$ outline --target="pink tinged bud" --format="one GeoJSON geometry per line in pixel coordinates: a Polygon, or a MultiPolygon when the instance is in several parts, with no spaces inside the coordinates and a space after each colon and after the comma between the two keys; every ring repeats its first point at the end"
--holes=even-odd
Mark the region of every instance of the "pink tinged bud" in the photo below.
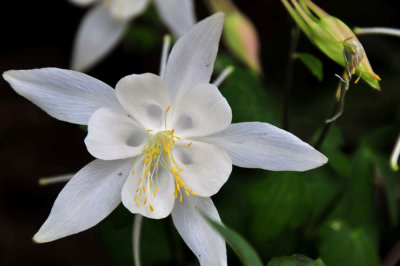
{"type": "Polygon", "coordinates": [[[213,12],[222,11],[226,14],[225,26],[223,34],[223,38],[226,45],[237,58],[247,65],[250,69],[258,74],[262,71],[259,59],[259,38],[256,29],[250,20],[233,4],[231,0],[209,0],[208,3],[210,8],[213,12]]]}

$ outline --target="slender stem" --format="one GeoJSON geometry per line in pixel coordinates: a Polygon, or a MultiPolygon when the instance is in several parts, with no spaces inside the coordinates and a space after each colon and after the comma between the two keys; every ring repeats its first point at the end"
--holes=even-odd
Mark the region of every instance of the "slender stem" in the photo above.
{"type": "Polygon", "coordinates": [[[167,60],[168,56],[168,52],[170,47],[171,39],[170,35],[165,35],[163,41],[162,53],[161,57],[160,68],[160,77],[164,77],[167,60]]]}
{"type": "Polygon", "coordinates": [[[140,240],[141,230],[143,218],[144,217],[139,214],[136,214],[134,218],[133,229],[133,250],[134,262],[135,266],[141,266],[140,257],[140,240]]]}
{"type": "Polygon", "coordinates": [[[399,135],[394,148],[391,155],[390,159],[390,163],[391,167],[394,171],[398,171],[399,169],[398,163],[397,163],[400,153],[400,135],[399,135]]]}
{"type": "Polygon", "coordinates": [[[389,35],[393,36],[400,37],[400,29],[387,28],[381,27],[374,27],[370,28],[355,28],[354,31],[357,35],[370,34],[378,34],[389,35]]]}
{"type": "Polygon", "coordinates": [[[41,186],[48,185],[58,183],[65,182],[69,181],[74,175],[75,174],[63,174],[65,175],[60,175],[49,177],[44,178],[40,178],[38,181],[39,185],[43,185],[41,186]]]}
{"type": "Polygon", "coordinates": [[[347,71],[345,69],[344,74],[344,80],[340,79],[342,80],[339,82],[338,90],[340,94],[338,99],[335,103],[330,116],[328,117],[330,118],[325,121],[325,124],[321,133],[315,145],[314,146],[315,149],[320,149],[326,137],[327,136],[332,125],[341,115],[343,113],[344,107],[344,101],[346,93],[349,87],[351,77],[348,77],[347,71]]]}
{"type": "Polygon", "coordinates": [[[397,264],[400,260],[400,239],[395,245],[389,252],[384,259],[381,265],[384,266],[394,266],[399,264],[397,264]]]}
{"type": "Polygon", "coordinates": [[[226,67],[223,71],[217,78],[213,83],[215,86],[219,87],[222,82],[234,71],[234,67],[233,66],[229,66],[227,67],[226,67]]]}
{"type": "Polygon", "coordinates": [[[286,76],[286,80],[284,88],[284,96],[283,115],[283,119],[282,123],[283,125],[283,129],[288,130],[289,126],[288,114],[289,110],[289,103],[290,93],[292,85],[293,73],[293,69],[295,58],[294,60],[294,55],[296,51],[299,38],[300,34],[300,30],[297,26],[292,30],[291,35],[291,43],[289,49],[288,60],[286,76]]]}

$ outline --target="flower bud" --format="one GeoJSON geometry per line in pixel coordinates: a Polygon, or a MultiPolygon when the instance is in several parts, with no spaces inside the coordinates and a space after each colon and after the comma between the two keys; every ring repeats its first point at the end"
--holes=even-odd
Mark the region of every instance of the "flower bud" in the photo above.
{"type": "Polygon", "coordinates": [[[363,47],[351,29],[339,19],[329,15],[309,0],[289,0],[281,0],[284,5],[292,17],[305,34],[310,40],[315,45],[330,58],[339,64],[345,67],[349,75],[356,74],[374,88],[380,90],[379,83],[380,79],[378,75],[374,73],[368,59],[363,47]]]}
{"type": "Polygon", "coordinates": [[[253,71],[259,74],[261,71],[261,66],[259,60],[259,40],[257,32],[253,24],[234,4],[231,0],[209,0],[208,5],[213,12],[222,11],[226,14],[225,26],[223,34],[223,38],[225,43],[232,53],[244,63],[253,71]]]}

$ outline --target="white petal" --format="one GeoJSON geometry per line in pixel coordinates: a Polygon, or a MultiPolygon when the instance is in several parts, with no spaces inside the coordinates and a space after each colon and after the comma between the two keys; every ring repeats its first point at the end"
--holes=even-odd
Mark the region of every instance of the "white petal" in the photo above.
{"type": "Polygon", "coordinates": [[[163,80],[159,76],[149,73],[138,75],[130,75],[123,78],[116,84],[116,95],[119,101],[126,111],[140,123],[144,128],[156,131],[162,127],[164,127],[164,119],[166,110],[170,104],[170,99],[168,94],[168,90],[163,80]]]}
{"type": "Polygon", "coordinates": [[[59,194],[53,206],[50,214],[48,218],[34,237],[34,242],[48,242],[70,235],[78,233],[92,227],[98,223],[111,213],[118,205],[121,201],[121,188],[133,164],[132,160],[125,160],[109,161],[95,160],[84,167],[71,179],[59,194]]]}
{"type": "Polygon", "coordinates": [[[203,213],[215,221],[221,222],[219,215],[211,199],[193,196],[185,198],[182,202],[176,202],[172,214],[173,221],[177,230],[187,245],[197,257],[202,266],[216,265],[220,266],[227,265],[226,247],[224,239],[210,227],[210,226],[204,219],[199,212],[203,213]]]}
{"type": "Polygon", "coordinates": [[[216,86],[209,84],[201,84],[187,91],[187,93],[177,101],[175,105],[171,109],[171,113],[167,120],[167,125],[175,129],[176,135],[184,137],[196,137],[205,136],[224,130],[230,125],[232,118],[232,112],[228,103],[216,86]],[[170,118],[171,124],[169,121],[170,118]]]}
{"type": "Polygon", "coordinates": [[[184,32],[196,23],[195,14],[193,0],[156,0],[155,2],[158,8],[160,14],[162,18],[169,28],[176,37],[183,36],[184,32]]]}
{"type": "Polygon", "coordinates": [[[149,137],[149,135],[135,120],[128,116],[128,114],[119,112],[115,110],[107,108],[99,108],[92,116],[89,121],[88,128],[88,134],[85,140],[86,145],[88,150],[94,157],[105,160],[113,160],[134,157],[140,154],[142,149],[149,137]]]}
{"type": "Polygon", "coordinates": [[[116,98],[113,89],[106,84],[85,74],[74,71],[55,68],[41,68],[43,69],[23,70],[14,70],[8,71],[3,74],[4,79],[10,83],[10,84],[17,93],[31,101],[37,105],[50,115],[60,120],[78,124],[87,124],[90,117],[95,110],[101,107],[108,107],[122,109],[116,98]]]}
{"type": "Polygon", "coordinates": [[[216,194],[229,177],[232,169],[232,163],[231,159],[225,151],[214,145],[198,141],[193,141],[189,147],[174,147],[173,151],[173,155],[179,167],[183,168],[183,172],[181,173],[181,177],[184,182],[189,188],[200,196],[210,196],[216,194]]]}
{"type": "Polygon", "coordinates": [[[171,99],[173,100],[180,95],[185,94],[186,90],[190,89],[199,84],[209,83],[218,49],[219,43],[224,21],[224,13],[217,13],[201,21],[186,32],[175,44],[168,59],[165,74],[166,83],[170,91],[171,99]]]}
{"type": "Polygon", "coordinates": [[[98,5],[90,10],[85,16],[80,24],[74,43],[71,66],[72,69],[80,71],[86,71],[97,63],[111,51],[118,43],[122,37],[128,22],[113,19],[107,11],[102,5],[98,5]]]}
{"type": "Polygon", "coordinates": [[[135,168],[134,175],[130,174],[125,183],[122,190],[122,201],[125,207],[132,213],[138,213],[146,217],[154,219],[159,219],[167,217],[171,212],[173,208],[175,199],[174,197],[175,183],[171,174],[160,165],[157,172],[154,175],[151,187],[148,179],[138,187],[138,183],[143,173],[143,157],[137,163],[135,168]],[[144,184],[145,191],[143,191],[143,186],[144,184]],[[137,203],[140,198],[140,204],[137,203]],[[158,185],[158,193],[156,190],[158,185]],[[153,209],[153,211],[151,210],[150,205],[153,209]]]}
{"type": "Polygon", "coordinates": [[[121,20],[127,20],[131,19],[142,12],[143,12],[149,1],[150,0],[113,0],[109,2],[109,7],[111,15],[114,19],[121,20]]]}
{"type": "Polygon", "coordinates": [[[100,0],[69,0],[70,2],[80,6],[87,6],[94,3],[94,2],[98,2],[100,0]]]}
{"type": "Polygon", "coordinates": [[[292,134],[288,132],[266,123],[254,122],[233,124],[224,131],[208,137],[203,140],[214,144],[224,149],[232,158],[233,164],[241,167],[252,168],[260,168],[268,170],[281,171],[304,171],[321,166],[327,162],[327,158],[308,144],[304,142],[292,134]]]}

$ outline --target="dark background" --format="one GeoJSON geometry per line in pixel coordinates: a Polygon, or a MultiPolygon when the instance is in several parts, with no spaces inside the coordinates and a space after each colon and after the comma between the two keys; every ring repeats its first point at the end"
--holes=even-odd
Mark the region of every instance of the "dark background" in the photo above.
{"type": "MultiPolygon", "coordinates": [[[[76,235],[45,244],[34,244],[31,239],[45,220],[58,193],[63,185],[39,186],[37,180],[42,177],[75,172],[92,160],[83,143],[86,133],[77,126],[53,119],[27,100],[17,95],[5,81],[1,79],[0,84],[0,265],[112,265],[109,254],[99,235],[99,226],[76,235]]],[[[12,69],[26,69],[50,66],[68,68],[73,39],[80,20],[86,11],[63,0],[24,1],[4,1],[1,6],[0,72],[12,69]]],[[[338,123],[346,134],[347,149],[351,150],[359,135],[371,128],[390,122],[398,107],[400,80],[400,41],[392,37],[360,37],[375,71],[383,77],[382,85],[383,91],[378,93],[361,83],[349,93],[346,114],[338,123]],[[357,127],[352,121],[358,121],[357,127]]],[[[285,76],[290,29],[294,25],[279,0],[259,1],[235,1],[242,11],[250,17],[259,31],[262,49],[261,56],[265,74],[263,80],[279,96],[285,76]]],[[[317,101],[322,107],[331,101],[333,90],[331,85],[337,82],[332,73],[341,73],[341,68],[329,61],[301,36],[298,50],[309,51],[324,59],[325,80],[319,84],[300,64],[296,64],[290,111],[292,116],[291,131],[306,140],[329,112],[329,108],[322,108],[316,113],[309,106],[317,101]],[[300,83],[303,89],[296,90],[300,83]]],[[[162,35],[167,31],[161,26],[156,29],[159,33],[159,48],[144,52],[131,40],[125,40],[109,57],[88,73],[112,86],[122,77],[130,73],[158,72],[162,35]]],[[[338,0],[334,1],[314,1],[330,14],[340,18],[350,26],[383,26],[400,28],[400,10],[397,1],[383,1],[379,0],[361,1],[338,0]]],[[[196,1],[198,19],[206,17],[208,13],[201,1],[196,1]]],[[[132,26],[146,24],[145,20],[139,17],[132,26]]],[[[221,46],[221,51],[227,50],[221,46]]]]}

